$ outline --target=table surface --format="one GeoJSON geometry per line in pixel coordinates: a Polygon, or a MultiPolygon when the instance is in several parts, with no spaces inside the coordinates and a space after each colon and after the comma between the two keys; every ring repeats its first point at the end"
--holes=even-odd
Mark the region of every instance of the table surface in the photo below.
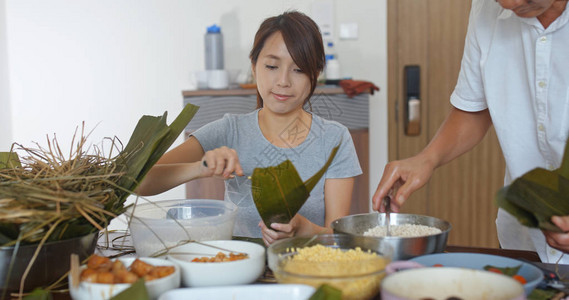
{"type": "MultiPolygon", "coordinates": [[[[532,251],[512,250],[493,248],[472,247],[452,245],[447,245],[445,252],[453,253],[456,252],[479,253],[503,256],[516,259],[524,259],[533,262],[537,265],[560,274],[569,274],[569,265],[561,265],[541,263],[537,253],[532,251]]],[[[123,233],[115,232],[108,236],[101,235],[96,253],[110,257],[125,256],[135,256],[130,239],[123,233]]],[[[267,270],[257,283],[277,283],[268,267],[267,270]]],[[[70,299],[69,294],[56,294],[54,299],[70,299]]]]}

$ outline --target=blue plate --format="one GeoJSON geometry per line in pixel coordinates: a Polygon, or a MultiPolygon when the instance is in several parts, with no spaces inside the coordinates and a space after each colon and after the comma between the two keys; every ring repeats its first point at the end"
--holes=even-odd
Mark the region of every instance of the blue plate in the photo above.
{"type": "Polygon", "coordinates": [[[436,264],[440,264],[446,267],[458,267],[483,270],[484,266],[489,265],[501,268],[508,267],[516,267],[522,265],[517,274],[523,276],[528,282],[523,286],[526,295],[529,295],[543,279],[543,274],[541,270],[534,265],[515,259],[499,256],[486,254],[472,253],[438,253],[436,254],[432,254],[420,256],[410,259],[410,261],[415,261],[427,267],[431,267],[436,264]]]}

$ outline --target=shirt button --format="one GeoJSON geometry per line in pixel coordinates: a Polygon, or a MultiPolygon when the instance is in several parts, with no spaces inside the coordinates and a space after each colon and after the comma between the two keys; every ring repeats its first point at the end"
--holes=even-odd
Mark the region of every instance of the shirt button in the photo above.
{"type": "Polygon", "coordinates": [[[538,130],[540,131],[544,131],[545,128],[543,124],[539,124],[538,126],[538,130]]]}
{"type": "Polygon", "coordinates": [[[553,249],[550,249],[549,253],[550,251],[550,255],[555,255],[557,251],[553,249]]]}
{"type": "Polygon", "coordinates": [[[551,171],[555,169],[553,165],[551,164],[547,164],[547,169],[551,171]]]}
{"type": "Polygon", "coordinates": [[[543,36],[539,38],[540,42],[544,43],[547,42],[547,37],[545,36],[543,36]]]}
{"type": "Polygon", "coordinates": [[[543,88],[547,85],[545,81],[539,81],[538,84],[539,87],[543,88]]]}

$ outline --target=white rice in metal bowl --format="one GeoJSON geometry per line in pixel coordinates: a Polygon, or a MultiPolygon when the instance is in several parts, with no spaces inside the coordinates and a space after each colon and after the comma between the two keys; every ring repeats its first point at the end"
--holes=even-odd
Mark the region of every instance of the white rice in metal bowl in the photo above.
{"type": "MultiPolygon", "coordinates": [[[[406,224],[400,225],[390,225],[391,236],[404,237],[416,237],[432,235],[438,234],[442,232],[439,228],[424,225],[406,224]]],[[[386,226],[377,226],[372,228],[371,228],[364,232],[364,236],[379,237],[386,237],[386,226]]]]}

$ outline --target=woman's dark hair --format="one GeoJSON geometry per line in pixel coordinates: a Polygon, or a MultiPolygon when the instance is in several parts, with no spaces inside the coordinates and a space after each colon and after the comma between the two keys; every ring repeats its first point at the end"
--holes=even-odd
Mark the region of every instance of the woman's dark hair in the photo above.
{"type": "MultiPolygon", "coordinates": [[[[249,56],[253,65],[256,65],[260,53],[264,46],[265,42],[273,33],[280,32],[286,45],[287,49],[296,65],[309,77],[311,85],[311,90],[308,96],[304,101],[305,104],[313,94],[316,86],[319,73],[323,70],[325,63],[325,54],[321,34],[317,25],[313,20],[301,12],[295,11],[289,11],[280,15],[266,19],[260,26],[255,36],[253,47],[249,56]]],[[[263,107],[263,100],[257,90],[257,108],[263,107]]]]}

